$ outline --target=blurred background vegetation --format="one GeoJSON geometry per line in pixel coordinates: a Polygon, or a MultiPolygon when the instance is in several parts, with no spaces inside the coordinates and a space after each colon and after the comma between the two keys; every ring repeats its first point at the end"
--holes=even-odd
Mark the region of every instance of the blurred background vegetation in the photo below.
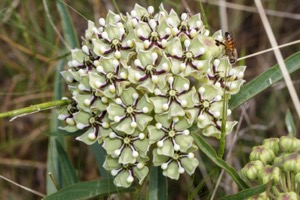
{"type": "MultiPolygon", "coordinates": [[[[56,29],[62,34],[62,20],[55,0],[46,0],[49,12],[46,11],[42,0],[0,0],[0,112],[7,111],[53,100],[54,96],[54,90],[55,72],[62,59],[68,59],[68,50],[53,28],[47,15],[50,16],[56,29]]],[[[114,0],[88,0],[84,1],[66,0],[66,4],[70,6],[69,11],[79,41],[87,26],[87,19],[97,22],[100,17],[105,17],[108,10],[125,13],[132,10],[135,3],[145,6],[153,5],[156,9],[162,1],[166,10],[174,9],[179,13],[188,11],[193,14],[200,12],[206,19],[211,33],[220,29],[233,32],[238,52],[240,57],[271,48],[253,1],[245,0],[226,0],[227,8],[221,7],[219,0],[208,0],[200,2],[200,0],[114,0]]],[[[47,170],[46,170],[48,138],[47,133],[51,131],[50,123],[51,111],[45,111],[15,119],[12,123],[7,119],[0,119],[0,174],[20,184],[45,194],[47,170]]],[[[227,138],[228,149],[233,148],[232,152],[227,155],[228,162],[238,170],[246,163],[251,147],[262,142],[263,138],[272,137],[279,137],[287,134],[284,119],[287,109],[290,109],[296,123],[299,138],[300,124],[283,80],[255,97],[239,108],[234,110],[232,117],[236,120],[240,120],[239,129],[227,138]],[[233,137],[239,137],[238,143],[231,143],[233,137]]],[[[263,0],[264,7],[268,10],[268,16],[279,45],[300,39],[300,0],[263,0]]],[[[95,160],[89,149],[85,144],[75,141],[73,137],[67,137],[66,142],[67,151],[80,176],[81,180],[88,180],[97,179],[99,176],[95,160]]],[[[248,82],[275,64],[276,60],[272,51],[267,53],[259,55],[240,61],[237,65],[247,65],[245,78],[248,82]]],[[[38,199],[40,198],[20,188],[0,179],[0,199],[38,199]]],[[[169,199],[185,199],[190,188],[186,187],[186,181],[187,177],[183,176],[180,183],[171,181],[169,187],[173,195],[169,199]]],[[[238,190],[228,177],[223,177],[220,186],[223,193],[233,193],[238,190]]],[[[209,160],[203,156],[199,178],[204,177],[210,170],[211,164],[209,160]]],[[[285,58],[300,50],[300,43],[282,49],[282,53],[285,58]]],[[[300,96],[300,71],[291,75],[297,92],[300,96]]],[[[200,200],[205,196],[210,185],[209,180],[198,195],[200,200]]],[[[218,145],[217,141],[210,140],[211,144],[218,145]]],[[[63,81],[60,86],[64,87],[63,81]]],[[[68,97],[67,91],[64,95],[68,97]]]]}

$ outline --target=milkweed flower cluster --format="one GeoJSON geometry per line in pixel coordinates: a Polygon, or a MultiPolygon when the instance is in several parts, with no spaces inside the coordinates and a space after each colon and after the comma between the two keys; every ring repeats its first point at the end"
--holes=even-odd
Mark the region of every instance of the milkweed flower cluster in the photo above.
{"type": "Polygon", "coordinates": [[[294,137],[288,136],[283,136],[280,138],[273,138],[265,139],[262,145],[257,146],[253,147],[250,156],[250,162],[245,165],[241,172],[242,177],[248,181],[263,184],[273,181],[275,185],[268,194],[266,192],[252,198],[250,199],[283,199],[281,200],[290,199],[300,199],[299,192],[300,194],[300,140],[294,137]]]}
{"type": "MultiPolygon", "coordinates": [[[[118,186],[129,187],[135,179],[142,183],[149,171],[148,165],[161,166],[164,175],[173,179],[178,179],[181,173],[193,174],[199,163],[193,154],[197,149],[191,135],[191,126],[198,127],[204,136],[221,137],[221,126],[223,118],[223,102],[228,100],[232,94],[237,93],[244,82],[243,78],[245,66],[232,67],[226,55],[224,46],[218,44],[224,40],[221,30],[211,35],[204,25],[199,14],[191,16],[187,12],[178,16],[174,10],[167,12],[161,4],[156,14],[152,6],[144,8],[136,4],[134,10],[124,15],[109,11],[105,19],[101,18],[97,27],[93,21],[88,21],[88,27],[83,38],[81,49],[72,49],[72,58],[68,64],[68,70],[61,72],[72,95],[73,102],[59,115],[59,119],[64,120],[67,125],[63,129],[69,132],[80,130],[85,131],[77,139],[89,145],[98,142],[102,144],[107,153],[104,168],[110,171],[115,178],[114,183],[118,186]]],[[[226,134],[231,132],[236,122],[232,121],[226,121],[226,134]]],[[[230,109],[226,111],[227,115],[231,113],[230,109]]]]}

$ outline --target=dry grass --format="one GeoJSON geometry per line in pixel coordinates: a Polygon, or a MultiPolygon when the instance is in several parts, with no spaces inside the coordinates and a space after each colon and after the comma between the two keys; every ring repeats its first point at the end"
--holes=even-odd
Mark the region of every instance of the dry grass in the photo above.
{"type": "MultiPolygon", "coordinates": [[[[55,58],[63,54],[62,43],[47,19],[45,11],[41,1],[1,0],[0,5],[0,71],[0,112],[11,110],[51,100],[53,95],[54,72],[58,62],[55,58]]],[[[42,134],[49,132],[50,111],[39,113],[21,118],[11,122],[7,119],[0,119],[0,175],[4,176],[13,181],[42,193],[46,191],[45,184],[48,136],[42,134]]],[[[241,119],[238,141],[228,159],[229,163],[239,169],[246,162],[251,146],[261,142],[264,137],[278,137],[287,133],[284,120],[285,113],[289,108],[294,116],[295,121],[299,122],[290,97],[283,81],[270,88],[249,101],[234,112],[233,117],[237,120],[241,119]]],[[[271,47],[253,1],[241,0],[230,0],[224,5],[229,6],[224,15],[224,10],[219,12],[221,1],[213,1],[203,2],[204,10],[211,32],[219,30],[221,26],[220,15],[227,18],[228,24],[222,25],[234,33],[237,47],[240,57],[260,51],[271,47]]],[[[283,44],[299,39],[300,32],[299,25],[300,2],[296,0],[267,0],[263,2],[265,8],[269,10],[267,13],[278,44],[283,44]]],[[[115,4],[108,0],[98,0],[82,1],[68,0],[67,2],[76,12],[70,10],[79,37],[83,34],[87,25],[86,21],[79,13],[88,19],[96,21],[100,16],[104,17],[108,9],[116,10],[115,4]]],[[[69,154],[76,167],[80,170],[81,180],[94,179],[98,176],[95,162],[87,147],[68,137],[67,141],[69,154]]],[[[242,60],[237,64],[244,64],[248,66],[245,79],[249,81],[273,65],[277,63],[273,51],[242,60]]],[[[0,179],[0,199],[38,199],[40,198],[20,188],[0,179]]],[[[165,0],[165,6],[168,10],[172,7],[179,12],[189,10],[192,14],[200,11],[199,1],[194,0],[165,0]]],[[[151,4],[158,5],[157,1],[151,0],[128,1],[116,0],[120,12],[130,11],[136,2],[145,6],[151,4]]],[[[61,33],[61,22],[54,1],[48,1],[50,13],[57,30],[61,33]]],[[[300,44],[295,44],[281,49],[284,58],[300,50],[300,44]]],[[[224,178],[220,184],[224,191],[230,193],[235,192],[229,178],[224,178]]],[[[292,77],[298,96],[300,89],[300,72],[296,72],[292,77]]],[[[186,195],[185,188],[178,193],[177,199],[184,199],[186,195]]],[[[234,135],[229,138],[228,148],[230,148],[230,141],[234,135]]],[[[300,124],[296,123],[299,134],[300,124]]],[[[207,162],[205,157],[202,162],[207,162]]]]}

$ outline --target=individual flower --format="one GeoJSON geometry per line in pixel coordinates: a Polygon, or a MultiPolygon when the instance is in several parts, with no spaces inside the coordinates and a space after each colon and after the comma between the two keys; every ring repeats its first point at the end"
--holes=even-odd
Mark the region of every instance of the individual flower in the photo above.
{"type": "Polygon", "coordinates": [[[211,68],[208,69],[206,78],[207,77],[209,80],[209,82],[219,87],[223,88],[230,94],[236,94],[239,90],[241,86],[245,81],[242,79],[244,75],[245,66],[242,66],[233,68],[228,59],[224,57],[225,58],[219,59],[215,59],[211,68]]]}
{"type": "Polygon", "coordinates": [[[152,112],[153,106],[148,99],[147,95],[140,96],[136,91],[136,90],[130,87],[130,88],[125,89],[120,97],[116,98],[114,103],[110,103],[109,108],[108,106],[107,110],[109,117],[109,119],[113,121],[116,126],[115,129],[123,132],[127,134],[132,134],[137,127],[142,131],[144,130],[147,125],[153,118],[148,114],[152,112]]]}
{"type": "Polygon", "coordinates": [[[105,162],[103,166],[106,170],[111,171],[112,176],[114,176],[114,184],[119,187],[124,187],[126,188],[130,186],[134,182],[135,178],[139,180],[139,184],[143,184],[142,183],[146,177],[148,175],[149,171],[148,167],[145,165],[148,160],[148,158],[139,158],[138,161],[132,164],[125,164],[119,163],[118,159],[114,158],[110,156],[106,156],[105,162]]]}
{"type": "Polygon", "coordinates": [[[77,106],[77,102],[76,101],[72,101],[66,106],[64,106],[59,109],[59,113],[58,118],[59,120],[63,120],[65,121],[67,125],[63,127],[58,127],[62,130],[64,130],[70,132],[74,132],[78,130],[76,126],[76,123],[74,119],[74,114],[75,114],[80,111],[79,110],[77,106]]]}
{"type": "MultiPolygon", "coordinates": [[[[213,85],[207,84],[203,84],[198,90],[196,95],[194,96],[194,100],[195,104],[193,108],[189,110],[185,111],[187,112],[188,119],[190,119],[190,123],[193,123],[196,118],[197,121],[197,126],[202,129],[210,125],[214,125],[216,122],[222,118],[224,100],[222,96],[223,96],[223,91],[213,85]]],[[[232,112],[228,109],[227,113],[229,114],[232,112]]]]}
{"type": "Polygon", "coordinates": [[[184,153],[180,151],[175,151],[175,153],[171,156],[167,156],[159,154],[158,153],[158,149],[154,149],[153,152],[153,162],[154,166],[161,166],[161,167],[163,171],[163,175],[168,177],[172,179],[178,180],[180,175],[186,172],[190,175],[194,173],[195,169],[197,168],[199,164],[198,160],[194,157],[194,153],[191,153],[197,149],[195,146],[193,146],[187,150],[188,151],[184,153]]]}
{"type": "Polygon", "coordinates": [[[138,54],[136,59],[134,61],[134,67],[129,66],[128,69],[129,76],[128,77],[131,83],[138,84],[136,89],[141,89],[146,91],[150,93],[153,93],[155,88],[161,88],[165,87],[166,81],[165,81],[169,71],[171,67],[171,63],[170,62],[166,56],[163,52],[162,55],[158,55],[158,53],[150,51],[145,51],[141,50],[138,54]]]}
{"type": "Polygon", "coordinates": [[[152,48],[153,47],[158,47],[156,48],[162,49],[166,48],[169,39],[171,35],[171,30],[169,25],[164,21],[162,21],[159,23],[155,20],[154,19],[150,19],[147,23],[143,22],[138,23],[135,30],[135,34],[138,39],[139,39],[137,42],[137,46],[138,48],[147,50],[152,48]]]}
{"type": "Polygon", "coordinates": [[[89,85],[95,90],[99,93],[109,98],[112,98],[116,96],[121,94],[123,89],[125,88],[125,86],[129,84],[128,79],[128,72],[117,59],[109,59],[103,58],[99,61],[95,62],[96,67],[96,71],[92,71],[88,73],[89,81],[89,85]]]}
{"type": "Polygon", "coordinates": [[[154,106],[155,112],[159,114],[168,112],[168,118],[171,118],[177,116],[184,116],[185,114],[185,110],[186,108],[190,108],[194,106],[193,97],[194,93],[196,92],[194,87],[190,87],[190,81],[187,79],[180,76],[171,76],[167,78],[168,84],[162,89],[160,89],[156,88],[154,92],[156,96],[150,98],[154,106]]]}
{"type": "Polygon", "coordinates": [[[139,156],[140,157],[146,157],[149,146],[149,140],[146,136],[148,135],[144,132],[140,132],[136,130],[132,135],[129,135],[124,133],[112,131],[109,133],[109,137],[107,137],[104,141],[103,146],[107,153],[108,154],[115,158],[118,158],[119,163],[126,164],[130,163],[132,164],[136,162],[139,156]]]}
{"type": "Polygon", "coordinates": [[[109,58],[113,57],[117,59],[124,59],[126,60],[128,56],[132,51],[130,51],[134,46],[134,33],[132,32],[126,32],[126,28],[125,28],[120,15],[114,14],[114,18],[115,22],[113,23],[107,23],[107,25],[105,19],[100,20],[100,23],[103,27],[103,31],[98,35],[99,39],[98,38],[94,38],[92,39],[93,47],[93,52],[97,55],[103,57],[109,57],[109,58]]]}
{"type": "Polygon", "coordinates": [[[206,71],[208,66],[205,61],[201,59],[201,56],[205,53],[206,49],[202,45],[197,37],[195,37],[195,38],[191,40],[188,38],[181,42],[179,38],[174,38],[167,47],[168,56],[170,56],[171,57],[172,67],[171,69],[174,74],[180,74],[185,77],[190,75],[194,73],[198,73],[198,71],[206,71]]]}
{"type": "Polygon", "coordinates": [[[182,13],[180,17],[180,19],[176,12],[172,9],[170,12],[168,17],[166,21],[172,28],[172,34],[175,36],[179,36],[179,38],[181,34],[183,34],[189,38],[193,38],[198,35],[204,34],[204,35],[208,36],[209,32],[206,30],[204,25],[201,19],[201,17],[199,13],[190,17],[188,13],[182,13]]]}
{"type": "Polygon", "coordinates": [[[83,142],[87,144],[92,144],[97,141],[102,144],[103,139],[107,136],[108,136],[111,131],[110,127],[110,123],[107,116],[107,113],[108,112],[105,111],[96,113],[79,112],[73,115],[76,123],[76,126],[78,130],[84,130],[85,132],[80,136],[76,138],[78,140],[83,142]]]}
{"type": "Polygon", "coordinates": [[[181,152],[185,152],[191,147],[193,143],[193,139],[190,135],[189,127],[191,126],[185,118],[174,117],[173,119],[168,119],[167,113],[163,115],[155,115],[156,122],[157,122],[155,126],[148,126],[149,136],[149,143],[151,144],[156,143],[157,147],[157,154],[173,157],[175,153],[179,151],[181,152]]]}

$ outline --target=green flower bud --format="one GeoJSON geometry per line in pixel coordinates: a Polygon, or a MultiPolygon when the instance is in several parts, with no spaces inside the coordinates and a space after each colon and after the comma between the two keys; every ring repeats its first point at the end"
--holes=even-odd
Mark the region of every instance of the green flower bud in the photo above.
{"type": "Polygon", "coordinates": [[[283,152],[293,152],[299,149],[300,147],[300,140],[297,139],[297,138],[290,136],[282,136],[280,139],[279,143],[280,147],[283,152]]]}
{"type": "Polygon", "coordinates": [[[298,200],[300,199],[299,195],[298,195],[294,192],[287,192],[285,193],[280,193],[277,199],[280,200],[298,200]]]}
{"type": "Polygon", "coordinates": [[[242,177],[245,179],[252,180],[256,180],[257,178],[257,176],[259,172],[260,171],[264,168],[264,164],[259,160],[254,160],[256,161],[252,161],[248,163],[242,168],[241,173],[242,177]]]}
{"type": "Polygon", "coordinates": [[[300,172],[300,155],[297,153],[293,153],[289,154],[285,154],[283,157],[283,163],[282,165],[283,171],[288,172],[292,172],[296,173],[300,172]]]}
{"type": "Polygon", "coordinates": [[[263,169],[259,171],[258,176],[258,178],[262,184],[268,183],[271,179],[272,180],[276,183],[275,184],[279,182],[280,180],[281,174],[280,176],[280,171],[279,167],[275,167],[268,165],[266,165],[263,169]]]}
{"type": "Polygon", "coordinates": [[[270,200],[270,198],[269,198],[267,193],[266,192],[262,192],[264,193],[261,193],[250,198],[247,200],[270,200]]]}
{"type": "Polygon", "coordinates": [[[295,182],[298,184],[300,184],[300,173],[297,173],[295,176],[295,182]]]}
{"type": "Polygon", "coordinates": [[[257,146],[252,148],[252,152],[250,154],[250,159],[251,161],[258,160],[262,161],[264,164],[268,164],[268,163],[272,162],[275,157],[274,152],[270,148],[263,146],[257,146]]]}
{"type": "Polygon", "coordinates": [[[273,151],[275,155],[277,155],[280,149],[279,146],[279,139],[277,138],[267,138],[269,139],[264,139],[263,144],[263,146],[265,146],[271,149],[273,150],[271,151],[273,151]]]}

